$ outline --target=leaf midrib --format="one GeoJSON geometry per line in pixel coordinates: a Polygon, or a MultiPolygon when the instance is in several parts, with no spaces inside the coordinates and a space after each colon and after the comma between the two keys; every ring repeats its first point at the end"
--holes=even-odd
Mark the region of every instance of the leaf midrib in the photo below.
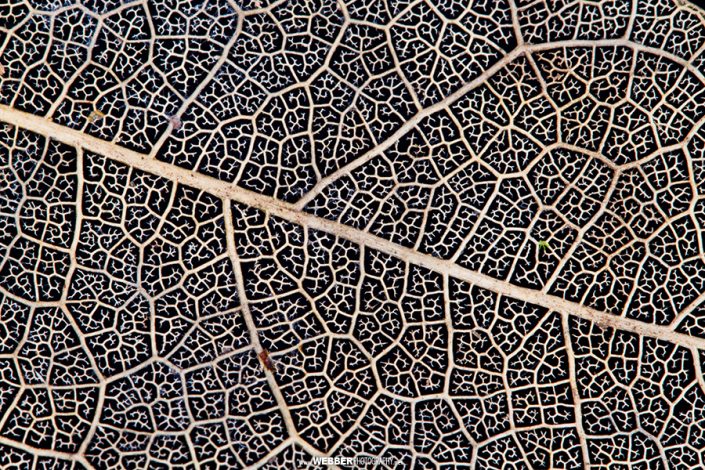
{"type": "MultiPolygon", "coordinates": [[[[676,332],[672,326],[654,325],[604,312],[539,291],[518,286],[462,267],[450,261],[436,258],[399,245],[374,235],[343,224],[300,211],[292,204],[250,191],[230,183],[164,162],[52,122],[47,119],[0,105],[0,121],[14,125],[27,130],[106,157],[138,169],[209,193],[227,201],[235,201],[264,211],[293,223],[346,239],[363,246],[387,253],[403,260],[458,279],[493,292],[544,307],[564,315],[573,315],[601,325],[661,339],[686,346],[705,349],[705,339],[676,332]]],[[[700,297],[693,304],[699,303],[700,297]]]]}

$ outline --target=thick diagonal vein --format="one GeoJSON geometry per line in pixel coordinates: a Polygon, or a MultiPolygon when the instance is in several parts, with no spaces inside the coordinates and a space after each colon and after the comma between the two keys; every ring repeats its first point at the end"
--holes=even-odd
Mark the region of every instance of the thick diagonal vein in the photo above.
{"type": "Polygon", "coordinates": [[[133,167],[212,194],[218,197],[231,200],[266,211],[270,214],[311,229],[323,231],[349,240],[364,246],[390,254],[404,260],[454,277],[497,293],[551,309],[564,315],[572,315],[583,318],[604,326],[608,326],[697,348],[705,348],[705,340],[672,331],[670,327],[648,324],[635,320],[616,316],[581,305],[540,291],[524,288],[462,267],[452,262],[421,253],[351,227],[297,210],[294,206],[270,197],[255,193],[226,182],[163,162],[85,134],[59,125],[45,119],[0,105],[0,120],[28,130],[101,155],[133,167]]]}
{"type": "MultiPolygon", "coordinates": [[[[685,68],[695,75],[705,85],[705,76],[688,61],[672,54],[655,48],[635,43],[627,39],[610,39],[593,41],[583,40],[568,40],[549,43],[532,45],[522,44],[514,49],[474,79],[468,82],[442,100],[421,110],[386,139],[351,162],[323,178],[297,202],[296,207],[303,208],[329,185],[343,176],[349,174],[389,148],[424,119],[439,111],[444,110],[459,100],[469,92],[483,84],[499,71],[523,55],[549,50],[563,48],[627,47],[637,53],[647,53],[661,56],[685,68]]],[[[696,58],[704,46],[692,56],[696,58]]]]}

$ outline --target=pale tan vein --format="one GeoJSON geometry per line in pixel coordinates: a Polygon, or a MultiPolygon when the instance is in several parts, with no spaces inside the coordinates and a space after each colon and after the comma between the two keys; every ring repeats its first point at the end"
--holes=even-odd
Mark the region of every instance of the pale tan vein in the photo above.
{"type": "Polygon", "coordinates": [[[564,315],[572,315],[589,320],[603,326],[616,328],[642,335],[654,337],[691,347],[705,348],[705,339],[695,337],[672,331],[671,327],[649,324],[600,311],[542,292],[518,286],[462,267],[450,261],[440,259],[398,245],[392,242],[348,226],[299,211],[294,205],[240,188],[232,184],[195,172],[152,159],[146,156],[51,122],[42,118],[0,105],[0,121],[11,123],[31,131],[104,156],[133,167],[210,193],[218,197],[235,201],[261,210],[305,227],[336,235],[369,248],[385,252],[409,262],[456,278],[503,295],[518,299],[559,312],[564,315]]]}

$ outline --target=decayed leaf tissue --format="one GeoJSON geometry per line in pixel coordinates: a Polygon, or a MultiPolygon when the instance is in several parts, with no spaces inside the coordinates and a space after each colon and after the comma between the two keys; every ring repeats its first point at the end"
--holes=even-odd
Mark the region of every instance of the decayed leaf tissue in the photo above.
{"type": "Polygon", "coordinates": [[[691,3],[669,0],[197,0],[4,0],[0,6],[0,469],[274,469],[339,468],[442,469],[705,469],[705,13],[691,3]]]}

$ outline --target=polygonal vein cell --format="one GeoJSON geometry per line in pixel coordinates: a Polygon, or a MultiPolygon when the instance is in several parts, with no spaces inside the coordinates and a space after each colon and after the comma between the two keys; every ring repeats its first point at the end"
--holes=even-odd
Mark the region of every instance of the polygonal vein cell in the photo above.
{"type": "Polygon", "coordinates": [[[0,207],[0,217],[2,221],[0,257],[0,288],[29,301],[55,301],[61,298],[64,281],[70,266],[70,249],[76,233],[76,223],[78,183],[77,153],[75,149],[63,144],[9,125],[3,125],[0,129],[0,173],[2,180],[0,207]]]}
{"type": "Polygon", "coordinates": [[[701,338],[705,338],[704,190],[705,186],[705,29],[702,12],[676,1],[343,1],[67,2],[14,0],[0,7],[0,103],[4,115],[25,119],[28,128],[0,123],[0,468],[320,468],[316,457],[377,457],[388,468],[702,468],[705,464],[701,338]]]}
{"type": "MultiPolygon", "coordinates": [[[[580,468],[583,464],[581,445],[596,449],[609,444],[610,424],[602,424],[599,408],[610,402],[590,355],[603,354],[610,368],[618,367],[609,354],[587,350],[582,335],[597,331],[617,348],[645,351],[642,359],[671,361],[675,388],[702,393],[694,378],[692,351],[668,343],[596,327],[586,320],[566,319],[558,313],[492,292],[331,235],[294,224],[240,204],[232,204],[234,243],[244,279],[244,293],[261,345],[271,352],[274,380],[299,439],[315,451],[345,455],[383,456],[411,466],[441,461],[455,466],[475,460],[494,467],[500,450],[536,467],[580,468]],[[572,390],[579,385],[583,389],[576,404],[572,390]]],[[[97,467],[148,463],[227,462],[233,466],[306,459],[297,446],[273,450],[290,437],[264,367],[253,350],[240,307],[223,228],[222,202],[210,196],[87,152],[83,156],[82,224],[66,308],[27,307],[7,297],[3,303],[4,328],[13,332],[26,325],[27,335],[5,341],[4,403],[14,403],[5,411],[3,435],[31,447],[76,450],[97,413],[97,425],[86,446],[86,459],[97,467]],[[57,410],[52,393],[81,393],[75,408],[57,410]],[[35,408],[46,399],[36,425],[23,428],[23,407],[35,408]],[[70,438],[50,426],[60,427],[72,410],[79,415],[70,438]],[[102,409],[96,411],[98,373],[107,378],[102,409]]],[[[654,440],[669,448],[684,442],[675,429],[666,444],[659,430],[681,426],[661,411],[660,421],[646,409],[633,415],[643,430],[629,438],[645,444],[654,440]]],[[[663,406],[677,408],[682,392],[670,390],[663,406]]],[[[693,458],[680,449],[653,457],[659,459],[693,458]]],[[[568,180],[579,171],[565,169],[568,180]]],[[[616,421],[627,432],[631,425],[616,421]]]]}
{"type": "Polygon", "coordinates": [[[673,322],[699,298],[705,277],[702,244],[700,145],[705,107],[702,82],[694,73],[673,61],[624,46],[550,48],[515,60],[446,109],[427,116],[387,150],[325,186],[304,208],[307,212],[351,226],[421,252],[456,261],[460,266],[526,287],[543,290],[596,309],[652,323],[667,325],[673,322]]]}

